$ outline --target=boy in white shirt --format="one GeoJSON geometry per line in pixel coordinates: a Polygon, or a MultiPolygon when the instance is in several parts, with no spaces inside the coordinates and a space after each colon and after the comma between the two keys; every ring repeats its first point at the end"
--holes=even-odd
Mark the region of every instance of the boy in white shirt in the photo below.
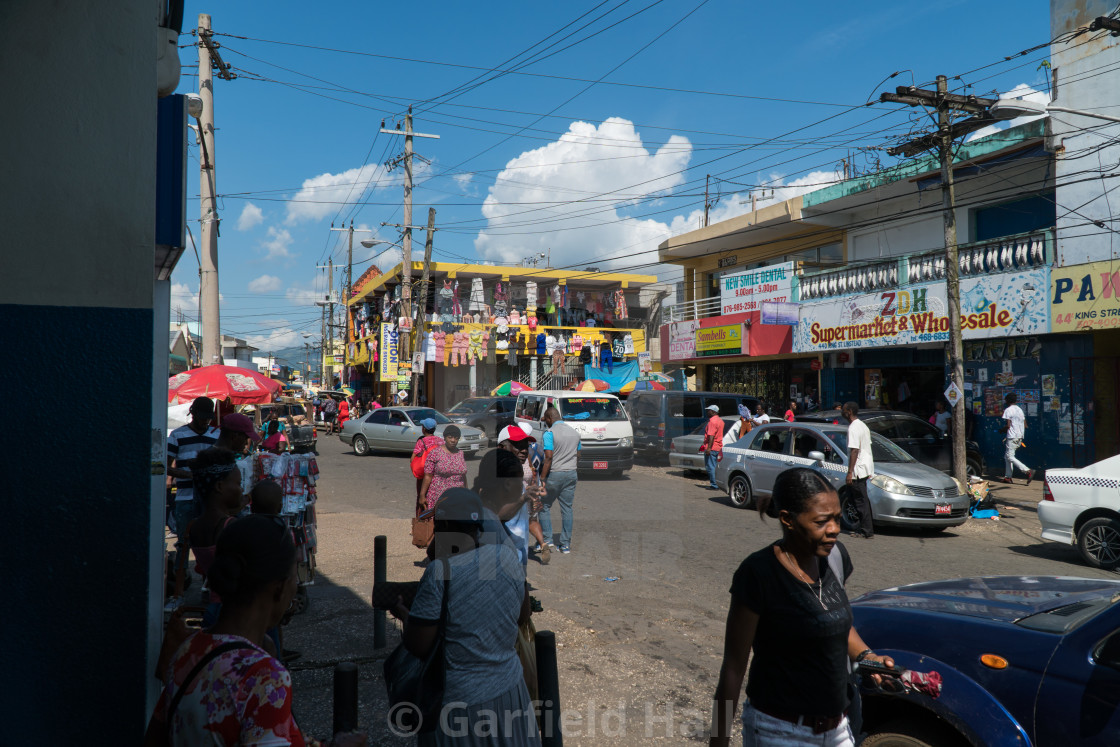
{"type": "Polygon", "coordinates": [[[1005,398],[1005,409],[1002,415],[1005,438],[1005,475],[1000,481],[1004,483],[1012,483],[1013,472],[1016,467],[1027,474],[1026,485],[1030,484],[1033,478],[1033,471],[1015,457],[1015,452],[1020,446],[1025,434],[1025,415],[1022,409],[1016,404],[1018,396],[1014,393],[1010,393],[1005,398]]]}
{"type": "Polygon", "coordinates": [[[849,464],[846,483],[854,489],[855,506],[860,516],[859,530],[851,532],[852,537],[862,537],[870,539],[874,536],[872,509],[870,503],[867,486],[868,479],[874,476],[874,468],[870,430],[858,417],[859,407],[854,401],[843,404],[842,415],[849,423],[847,438],[849,457],[849,464]]]}

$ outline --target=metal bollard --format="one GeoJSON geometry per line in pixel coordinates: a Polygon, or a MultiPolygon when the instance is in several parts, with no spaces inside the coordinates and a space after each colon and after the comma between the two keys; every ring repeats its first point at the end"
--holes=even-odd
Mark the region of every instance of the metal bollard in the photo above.
{"type": "Polygon", "coordinates": [[[333,734],[345,733],[355,731],[358,726],[358,666],[351,662],[341,662],[336,665],[334,672],[333,711],[333,734]]]}
{"type": "Polygon", "coordinates": [[[561,728],[561,710],[556,641],[554,631],[536,631],[535,642],[540,713],[539,721],[542,739],[542,747],[563,747],[563,738],[561,728]]]}
{"type": "MultiPolygon", "coordinates": [[[[384,534],[375,536],[374,559],[374,582],[375,588],[380,584],[384,584],[387,579],[387,538],[384,534]]],[[[386,647],[386,609],[374,609],[374,646],[376,650],[386,647]]]]}

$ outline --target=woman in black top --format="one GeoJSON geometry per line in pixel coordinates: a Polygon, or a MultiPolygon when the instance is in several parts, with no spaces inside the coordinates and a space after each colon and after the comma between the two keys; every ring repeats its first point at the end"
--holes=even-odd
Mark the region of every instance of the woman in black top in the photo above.
{"type": "Polygon", "coordinates": [[[784,471],[775,482],[772,499],[759,499],[759,512],[764,516],[772,500],[782,527],[782,539],[747,557],[735,573],[731,589],[732,599],[726,626],[724,657],[714,705],[710,747],[728,746],[731,726],[750,652],[754,651],[747,687],[748,700],[743,711],[744,745],[779,745],[812,744],[839,747],[855,745],[847,720],[849,661],[875,660],[893,667],[893,659],[873,654],[856,632],[844,585],[853,568],[846,550],[839,542],[840,501],[834,489],[819,473],[805,467],[784,471]],[[837,578],[834,567],[842,568],[843,579],[837,578]]]}

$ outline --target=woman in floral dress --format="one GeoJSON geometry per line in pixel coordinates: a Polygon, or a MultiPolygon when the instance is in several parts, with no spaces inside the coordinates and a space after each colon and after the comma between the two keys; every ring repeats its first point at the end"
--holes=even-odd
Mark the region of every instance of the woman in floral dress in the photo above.
{"type": "MultiPolygon", "coordinates": [[[[423,457],[426,464],[426,456],[430,450],[442,447],[444,443],[444,438],[434,433],[438,423],[433,418],[427,418],[419,422],[422,429],[422,436],[417,439],[412,456],[413,461],[423,457]]],[[[417,502],[420,506],[424,477],[419,477],[416,482],[417,502]]]]}
{"type": "Polygon", "coordinates": [[[457,447],[462,432],[456,425],[448,425],[443,432],[443,444],[430,452],[425,463],[424,476],[418,501],[418,506],[423,500],[422,511],[427,511],[433,508],[441,495],[447,490],[454,487],[466,487],[466,476],[467,470],[464,455],[457,447]]]}

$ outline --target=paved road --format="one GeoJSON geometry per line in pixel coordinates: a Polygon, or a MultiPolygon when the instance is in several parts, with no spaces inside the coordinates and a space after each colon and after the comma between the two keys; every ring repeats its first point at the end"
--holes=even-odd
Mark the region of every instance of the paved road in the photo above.
{"type": "MultiPolygon", "coordinates": [[[[577,488],[572,554],[556,555],[547,567],[531,561],[528,576],[546,610],[534,618],[538,628],[555,630],[561,643],[561,684],[565,708],[571,708],[567,744],[611,744],[680,743],[707,719],[720,660],[730,578],[743,557],[779,537],[778,523],[730,506],[725,496],[704,489],[697,477],[661,467],[637,466],[624,480],[583,479],[577,488]]],[[[423,571],[413,563],[422,555],[408,543],[408,521],[416,492],[406,456],[379,454],[358,458],[335,438],[325,438],[320,447],[320,583],[312,590],[313,608],[291,626],[292,647],[305,651],[306,670],[297,671],[298,713],[314,735],[329,729],[329,670],[315,665],[340,658],[374,657],[368,599],[372,578],[372,535],[389,536],[389,579],[416,580],[423,571]]],[[[1039,541],[1034,504],[1041,496],[1040,482],[1028,488],[994,487],[1004,518],[1000,521],[975,521],[943,533],[883,530],[872,540],[846,541],[856,570],[848,586],[852,596],[874,589],[932,579],[987,574],[1113,575],[1084,567],[1073,549],[1039,541]]],[[[384,715],[379,662],[363,667],[363,722],[373,728],[379,743],[393,743],[377,722],[384,715]]],[[[559,509],[555,509],[554,528],[559,531],[559,509]]],[[[478,460],[469,461],[472,478],[478,460]]]]}

